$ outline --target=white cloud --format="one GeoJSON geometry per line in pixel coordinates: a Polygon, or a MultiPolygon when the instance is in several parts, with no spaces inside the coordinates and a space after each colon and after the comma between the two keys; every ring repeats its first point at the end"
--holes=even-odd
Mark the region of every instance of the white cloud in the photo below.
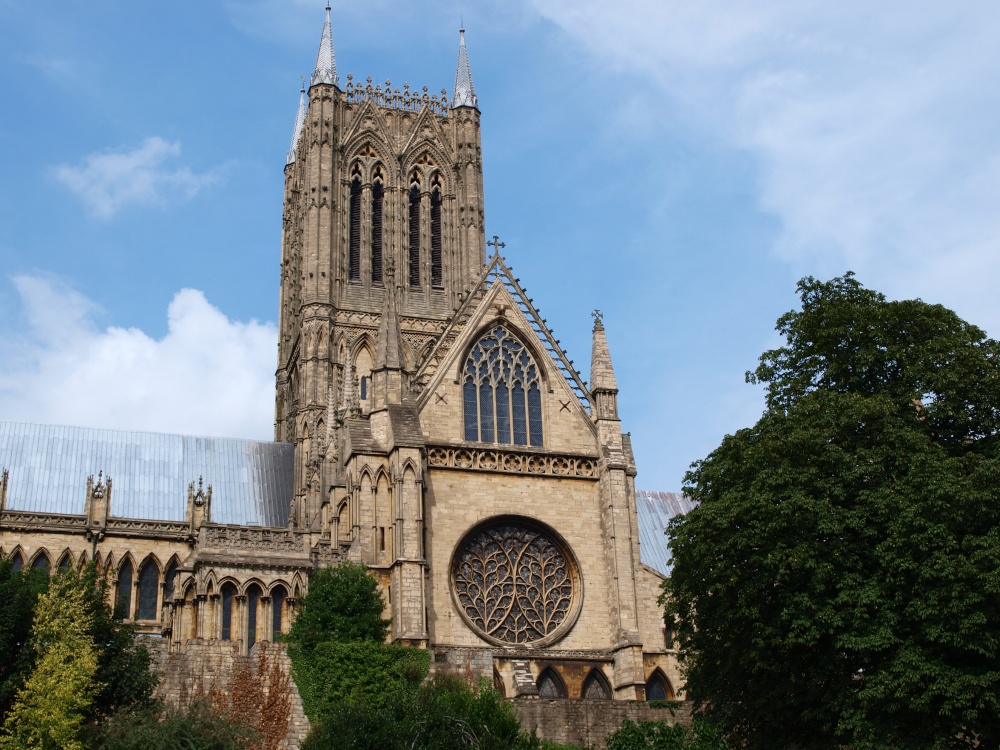
{"type": "Polygon", "coordinates": [[[150,137],[134,148],[124,147],[92,154],[85,157],[83,166],[59,165],[55,170],[56,179],[82,198],[92,215],[108,220],[126,205],[161,205],[173,199],[189,199],[218,178],[215,171],[200,174],[194,173],[188,167],[171,165],[181,154],[180,142],[170,143],[159,137],[150,137]]]}
{"type": "Polygon", "coordinates": [[[675,117],[678,105],[697,125],[756,155],[760,168],[759,204],[782,219],[783,233],[776,252],[803,272],[833,274],[852,268],[867,283],[895,296],[920,296],[950,305],[997,333],[1000,319],[987,279],[997,279],[1000,264],[1000,76],[1000,17],[992,3],[961,0],[949,3],[777,0],[704,2],[700,0],[624,0],[620,2],[528,0],[611,69],[639,75],[638,85],[655,84],[648,96],[675,117]]]}
{"type": "Polygon", "coordinates": [[[137,329],[113,327],[102,330],[93,321],[99,309],[93,302],[56,279],[21,275],[14,280],[29,329],[25,337],[0,336],[6,356],[0,366],[0,415],[12,420],[177,433],[268,439],[272,438],[276,328],[268,323],[232,321],[208,302],[201,291],[186,288],[175,295],[167,310],[168,332],[158,340],[137,329]]]}

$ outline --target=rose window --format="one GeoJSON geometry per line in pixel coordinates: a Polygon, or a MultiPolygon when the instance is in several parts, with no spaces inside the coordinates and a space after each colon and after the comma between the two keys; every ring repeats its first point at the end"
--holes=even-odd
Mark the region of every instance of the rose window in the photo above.
{"type": "Polygon", "coordinates": [[[473,530],[458,547],[453,562],[453,592],[460,611],[467,623],[485,638],[499,644],[520,644],[545,645],[560,638],[575,621],[581,605],[582,591],[575,563],[566,547],[553,532],[527,519],[505,518],[473,530]]]}

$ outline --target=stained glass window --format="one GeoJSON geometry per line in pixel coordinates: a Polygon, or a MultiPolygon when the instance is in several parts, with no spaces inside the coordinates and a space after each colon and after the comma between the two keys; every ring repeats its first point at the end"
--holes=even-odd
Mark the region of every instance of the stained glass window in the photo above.
{"type": "Polygon", "coordinates": [[[20,553],[18,552],[13,555],[12,561],[12,572],[20,572],[23,567],[23,559],[20,553]]]}
{"type": "Polygon", "coordinates": [[[668,681],[658,668],[650,677],[646,685],[646,696],[647,700],[666,700],[674,698],[674,693],[668,681]]]}
{"type": "Polygon", "coordinates": [[[539,697],[550,699],[563,699],[567,697],[565,688],[563,682],[551,667],[544,670],[538,679],[537,686],[539,697]]]}
{"type": "Polygon", "coordinates": [[[175,561],[169,565],[165,576],[164,593],[164,600],[166,601],[173,598],[174,589],[177,570],[177,562],[175,561]]]}
{"type": "Polygon", "coordinates": [[[252,648],[257,639],[257,621],[258,607],[260,596],[260,589],[255,585],[249,587],[247,599],[248,613],[247,611],[248,623],[247,648],[252,648]]]}
{"type": "Polygon", "coordinates": [[[463,387],[465,440],[520,445],[542,446],[543,442],[540,377],[537,366],[523,344],[503,326],[496,326],[473,346],[464,367],[465,379],[463,387]]]}
{"type": "Polygon", "coordinates": [[[228,583],[223,586],[221,591],[222,597],[222,631],[221,636],[222,640],[231,640],[232,632],[233,602],[235,594],[235,585],[228,583]]]}
{"type": "Polygon", "coordinates": [[[130,618],[132,611],[131,607],[132,601],[133,575],[133,569],[130,560],[126,559],[119,570],[117,584],[115,613],[118,618],[130,618]]]}
{"type": "Polygon", "coordinates": [[[273,640],[277,641],[282,631],[282,619],[284,604],[287,597],[287,591],[283,586],[279,585],[274,588],[271,593],[272,605],[272,622],[273,640]]]}

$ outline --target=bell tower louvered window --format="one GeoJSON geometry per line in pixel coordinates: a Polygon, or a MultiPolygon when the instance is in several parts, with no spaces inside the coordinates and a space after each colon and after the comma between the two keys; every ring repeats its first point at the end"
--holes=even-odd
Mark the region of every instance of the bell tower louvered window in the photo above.
{"type": "Polygon", "coordinates": [[[522,343],[502,326],[496,326],[473,346],[465,364],[463,389],[465,440],[520,445],[542,446],[541,384],[537,365],[522,343]]]}
{"type": "Polygon", "coordinates": [[[360,175],[355,166],[355,171],[352,177],[350,185],[349,222],[348,277],[349,281],[356,282],[360,280],[361,221],[361,195],[362,191],[360,175]]]}
{"type": "Polygon", "coordinates": [[[377,168],[372,186],[372,213],[371,224],[372,228],[371,247],[371,279],[373,284],[383,284],[383,208],[384,190],[381,170],[377,168]]]}
{"type": "Polygon", "coordinates": [[[414,183],[411,187],[409,193],[409,223],[408,228],[409,242],[408,246],[409,250],[408,264],[409,270],[409,286],[414,287],[420,287],[420,203],[421,197],[419,183],[414,183]]]}
{"type": "Polygon", "coordinates": [[[440,184],[436,176],[432,190],[431,197],[431,280],[432,289],[443,289],[442,256],[442,193],[440,184]]]}

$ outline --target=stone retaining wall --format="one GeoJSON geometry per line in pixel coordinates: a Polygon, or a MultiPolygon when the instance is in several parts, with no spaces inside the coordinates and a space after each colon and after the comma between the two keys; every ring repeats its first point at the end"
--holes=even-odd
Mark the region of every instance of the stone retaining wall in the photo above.
{"type": "Polygon", "coordinates": [[[672,723],[691,724],[690,707],[687,703],[669,707],[658,707],[639,701],[535,700],[512,700],[513,708],[526,732],[535,729],[539,737],[558,743],[574,744],[583,747],[605,748],[607,735],[620,728],[625,719],[635,722],[668,720],[672,723]]]}

